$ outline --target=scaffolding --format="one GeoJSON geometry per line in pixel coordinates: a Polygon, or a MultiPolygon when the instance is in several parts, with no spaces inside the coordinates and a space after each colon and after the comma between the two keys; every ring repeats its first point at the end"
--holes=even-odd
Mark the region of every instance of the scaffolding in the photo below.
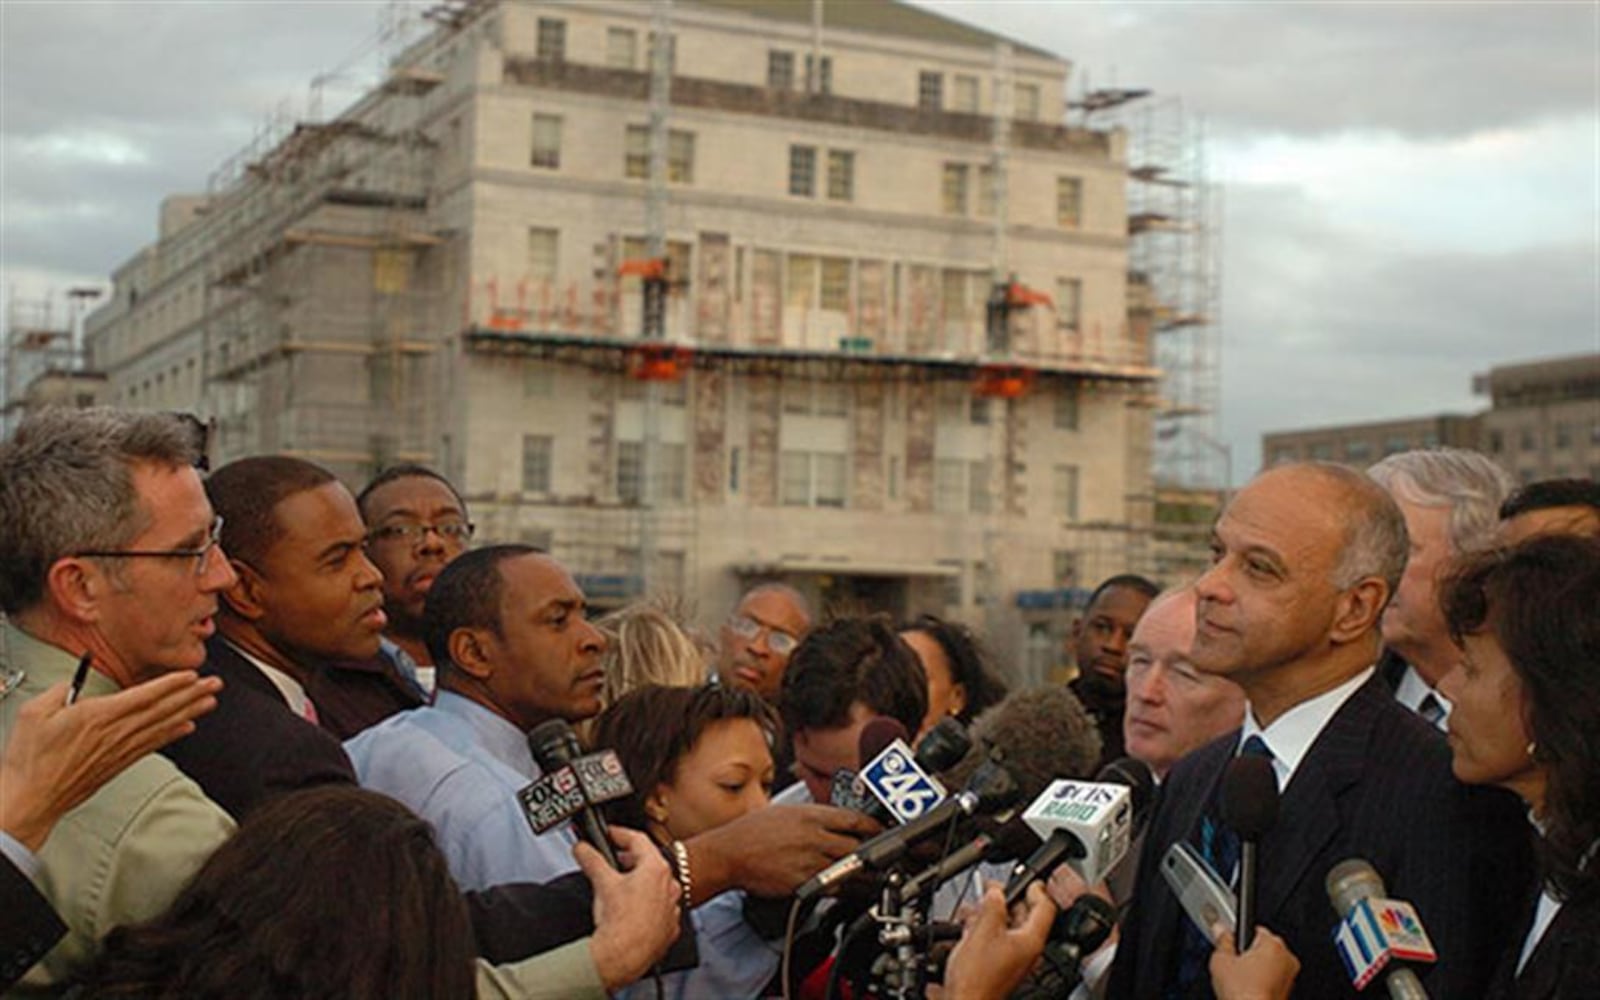
{"type": "Polygon", "coordinates": [[[325,464],[356,481],[395,461],[428,461],[435,396],[433,362],[450,260],[449,241],[429,221],[436,142],[421,129],[418,102],[443,79],[413,63],[393,65],[385,81],[330,121],[271,122],[255,141],[213,173],[208,186],[205,326],[202,351],[206,406],[216,416],[218,461],[261,452],[289,453],[325,464]]]}
{"type": "Polygon", "coordinates": [[[1137,338],[1147,340],[1162,379],[1154,417],[1153,468],[1160,487],[1225,488],[1232,473],[1228,448],[1219,441],[1221,322],[1221,187],[1210,181],[1203,120],[1187,112],[1177,97],[1152,97],[1145,90],[1095,90],[1073,105],[1088,119],[1122,128],[1128,140],[1129,317],[1137,338]]]}
{"type": "Polygon", "coordinates": [[[88,377],[80,327],[86,302],[101,295],[99,288],[73,288],[63,296],[19,297],[14,289],[8,294],[3,350],[0,354],[0,369],[4,372],[0,387],[0,437],[10,433],[33,405],[48,402],[82,406],[94,401],[71,392],[67,382],[88,377]],[[68,391],[41,394],[42,382],[52,375],[60,378],[68,391]]]}

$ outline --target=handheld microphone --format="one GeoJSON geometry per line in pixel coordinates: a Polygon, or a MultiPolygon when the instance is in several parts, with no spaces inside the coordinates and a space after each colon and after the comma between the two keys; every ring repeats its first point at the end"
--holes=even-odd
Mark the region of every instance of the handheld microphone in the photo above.
{"type": "Polygon", "coordinates": [[[1360,990],[1381,974],[1392,1000],[1427,1000],[1427,996],[1414,970],[1393,964],[1398,961],[1432,963],[1438,957],[1414,908],[1408,903],[1387,898],[1383,880],[1370,863],[1360,859],[1350,859],[1333,866],[1326,878],[1326,887],[1332,905],[1341,918],[1334,941],[1354,985],[1360,990]]]}
{"type": "MultiPolygon", "coordinates": [[[[916,760],[921,767],[930,773],[938,773],[946,770],[961,760],[969,751],[973,742],[965,725],[958,719],[952,716],[945,716],[916,743],[916,760]]],[[[871,759],[863,754],[862,760],[871,759]]]]}
{"type": "Polygon", "coordinates": [[[1020,789],[1006,769],[996,764],[977,770],[967,787],[902,826],[885,831],[863,843],[857,850],[829,866],[800,887],[796,898],[805,900],[864,870],[880,871],[899,860],[916,844],[940,831],[946,823],[964,816],[995,813],[1020,799],[1020,789]]]}
{"type": "Polygon", "coordinates": [[[613,869],[622,870],[609,839],[606,823],[594,806],[598,803],[632,794],[633,789],[615,753],[611,751],[585,755],[570,725],[563,719],[552,719],[534,728],[528,735],[530,750],[545,775],[519,792],[526,814],[536,833],[542,833],[563,820],[570,818],[578,835],[596,849],[613,869]]]}
{"type": "Polygon", "coordinates": [[[860,778],[867,789],[900,824],[912,822],[948,798],[944,786],[924,772],[903,740],[896,739],[863,766],[860,778]]]}
{"type": "Polygon", "coordinates": [[[1222,779],[1220,802],[1221,819],[1240,837],[1240,859],[1235,936],[1237,952],[1241,954],[1248,949],[1254,938],[1257,919],[1257,878],[1259,841],[1275,823],[1279,806],[1279,791],[1272,763],[1268,757],[1252,754],[1236,756],[1228,765],[1222,779]]]}
{"type": "Polygon", "coordinates": [[[1013,816],[1009,821],[1003,821],[998,817],[964,844],[905,883],[900,890],[901,900],[909,900],[935,888],[976,864],[1014,861],[1037,848],[1040,840],[1019,816],[1013,816]]]}
{"type": "Polygon", "coordinates": [[[1029,807],[1023,817],[1043,842],[1026,860],[1017,866],[1004,889],[1008,907],[1019,901],[1032,881],[1046,877],[1062,862],[1068,862],[1090,886],[1100,881],[1125,857],[1134,830],[1143,824],[1151,802],[1154,777],[1148,766],[1132,758],[1119,758],[1103,767],[1093,782],[1057,781],[1029,807]]]}
{"type": "Polygon", "coordinates": [[[1069,995],[1081,980],[1081,963],[1084,957],[1098,950],[1109,937],[1116,925],[1117,916],[1115,907],[1104,899],[1085,893],[1070,907],[1057,914],[1043,953],[1041,967],[1013,996],[1014,1000],[1051,1000],[1069,995]]]}

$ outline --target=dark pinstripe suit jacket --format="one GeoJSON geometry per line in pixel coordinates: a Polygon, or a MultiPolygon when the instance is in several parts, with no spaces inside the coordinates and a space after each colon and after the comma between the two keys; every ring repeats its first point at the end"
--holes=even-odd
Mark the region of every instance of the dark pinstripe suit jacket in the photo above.
{"type": "Polygon", "coordinates": [[[0,854],[0,991],[9,988],[46,954],[65,933],[66,929],[50,903],[23,873],[4,856],[0,854]]]}
{"type": "MultiPolygon", "coordinates": [[[[1515,930],[1515,908],[1532,876],[1530,829],[1518,800],[1501,790],[1468,788],[1453,780],[1449,751],[1439,732],[1399,704],[1376,674],[1340,707],[1311,746],[1282,797],[1278,823],[1260,843],[1259,922],[1281,935],[1303,964],[1294,996],[1308,998],[1356,997],[1331,940],[1338,920],[1323,888],[1327,871],[1341,860],[1358,857],[1369,861],[1384,879],[1389,896],[1414,904],[1439,954],[1439,964],[1419,971],[1430,997],[1451,999],[1481,996],[1515,930]]],[[[1112,998],[1161,997],[1175,978],[1185,916],[1159,872],[1159,859],[1173,842],[1192,835],[1239,740],[1237,731],[1192,753],[1173,769],[1147,837],[1133,905],[1126,918],[1108,992],[1112,998]]],[[[1210,996],[1208,983],[1198,995],[1210,996]]]]}

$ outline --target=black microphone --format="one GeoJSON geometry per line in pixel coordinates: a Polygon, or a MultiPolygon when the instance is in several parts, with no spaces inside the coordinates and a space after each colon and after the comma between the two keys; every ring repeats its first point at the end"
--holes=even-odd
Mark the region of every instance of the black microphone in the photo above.
{"type": "MultiPolygon", "coordinates": [[[[1048,877],[1064,860],[1085,857],[1087,851],[1079,836],[1069,829],[1061,827],[1054,830],[1026,860],[1016,867],[1005,888],[1005,898],[1008,907],[1021,900],[1031,882],[1048,877]]],[[[1144,822],[1150,806],[1155,785],[1153,774],[1147,764],[1130,757],[1123,757],[1108,763],[1095,775],[1094,782],[1125,785],[1130,789],[1131,827],[1130,840],[1144,822]]]]}
{"type": "Polygon", "coordinates": [[[908,734],[904,725],[897,720],[886,716],[879,716],[867,721],[858,738],[857,768],[836,771],[830,791],[829,804],[864,814],[886,826],[895,822],[895,818],[886,807],[863,786],[858,775],[859,770],[875,758],[897,740],[905,740],[908,734]]]}
{"type": "Polygon", "coordinates": [[[901,900],[909,900],[935,888],[976,864],[1012,861],[1027,854],[1039,845],[1039,838],[1019,816],[1002,822],[997,818],[989,823],[965,844],[906,882],[899,891],[901,900]]]}
{"type": "Polygon", "coordinates": [[[1279,791],[1271,758],[1254,754],[1244,754],[1233,758],[1223,774],[1220,801],[1221,818],[1240,838],[1239,890],[1235,934],[1236,950],[1242,954],[1254,940],[1257,918],[1257,874],[1259,841],[1275,824],[1279,806],[1279,791]]]}
{"type": "Polygon", "coordinates": [[[1117,914],[1113,905],[1098,896],[1084,894],[1072,906],[1057,914],[1043,954],[1041,967],[1012,996],[1012,1000],[1052,1000],[1069,995],[1081,979],[1081,964],[1083,957],[1097,951],[1109,937],[1116,924],[1117,914]]]}
{"type": "Polygon", "coordinates": [[[916,844],[940,831],[947,823],[965,816],[991,814],[1011,806],[1021,799],[1021,792],[1016,781],[1004,766],[992,764],[978,770],[966,787],[906,824],[886,831],[866,841],[852,853],[829,866],[800,887],[796,897],[803,901],[864,870],[880,871],[899,860],[916,844]]]}
{"type": "MultiPolygon", "coordinates": [[[[569,766],[582,755],[582,748],[571,726],[564,719],[547,720],[529,732],[527,737],[532,754],[542,770],[548,775],[569,766]]],[[[614,870],[622,870],[608,835],[607,824],[584,792],[582,804],[572,816],[573,826],[579,837],[596,849],[614,870]]]]}
{"type": "MultiPolygon", "coordinates": [[[[952,716],[945,716],[917,742],[915,749],[915,760],[929,774],[941,772],[953,766],[967,754],[973,742],[965,725],[958,719],[952,716]]],[[[863,764],[872,758],[862,757],[863,764]]]]}

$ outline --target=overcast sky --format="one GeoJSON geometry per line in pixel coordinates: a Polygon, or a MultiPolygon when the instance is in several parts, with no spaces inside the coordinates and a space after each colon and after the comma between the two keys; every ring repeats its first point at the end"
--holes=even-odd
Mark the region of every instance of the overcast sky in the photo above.
{"type": "MultiPolygon", "coordinates": [[[[1206,120],[1213,177],[1224,182],[1222,438],[1233,450],[1235,479],[1254,471],[1262,431],[1482,407],[1470,391],[1471,376],[1499,363],[1600,349],[1600,4],[1059,3],[1042,0],[919,0],[924,6],[1056,52],[1074,63],[1073,97],[1083,84],[1149,87],[1206,120]]],[[[157,203],[165,194],[196,189],[277,110],[303,115],[314,76],[345,71],[326,86],[325,106],[336,109],[372,67],[382,3],[32,2],[0,0],[0,262],[5,287],[27,296],[98,280],[154,236],[157,203]]]]}

